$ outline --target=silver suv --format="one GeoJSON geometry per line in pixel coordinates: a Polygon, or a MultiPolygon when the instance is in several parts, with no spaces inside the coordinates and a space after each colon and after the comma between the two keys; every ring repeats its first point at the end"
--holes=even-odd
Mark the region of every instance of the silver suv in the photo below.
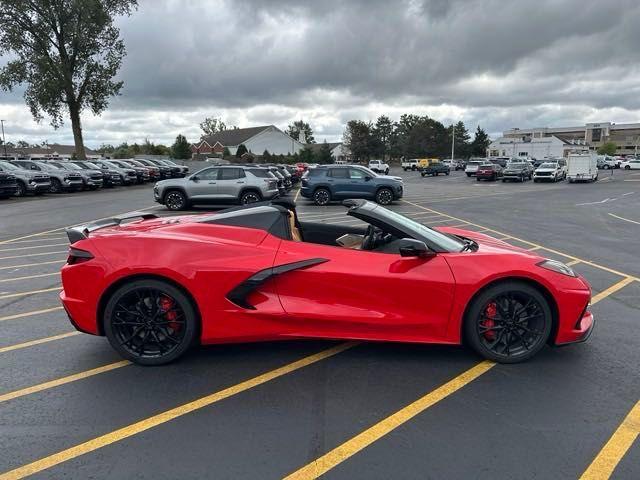
{"type": "Polygon", "coordinates": [[[51,184],[50,177],[46,174],[25,169],[12,164],[8,161],[0,160],[0,170],[13,175],[16,179],[17,186],[15,195],[19,197],[25,196],[28,193],[32,193],[38,195],[49,191],[51,184]]]}
{"type": "Polygon", "coordinates": [[[154,187],[154,197],[157,202],[163,204],[170,210],[181,210],[197,204],[210,204],[233,203],[247,204],[265,200],[269,200],[278,196],[277,178],[267,169],[258,166],[246,167],[234,166],[230,165],[205,168],[185,178],[168,179],[157,182],[154,187]]]}

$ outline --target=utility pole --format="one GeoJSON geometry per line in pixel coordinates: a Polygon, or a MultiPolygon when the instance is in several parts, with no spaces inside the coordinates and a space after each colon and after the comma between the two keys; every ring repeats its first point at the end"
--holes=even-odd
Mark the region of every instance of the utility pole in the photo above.
{"type": "Polygon", "coordinates": [[[451,155],[451,160],[452,162],[454,158],[455,140],[455,124],[452,124],[452,136],[451,155]]]}
{"type": "Polygon", "coordinates": [[[7,151],[5,138],[4,129],[4,120],[0,120],[0,124],[2,128],[2,138],[4,150],[4,156],[7,157],[7,151]]]}

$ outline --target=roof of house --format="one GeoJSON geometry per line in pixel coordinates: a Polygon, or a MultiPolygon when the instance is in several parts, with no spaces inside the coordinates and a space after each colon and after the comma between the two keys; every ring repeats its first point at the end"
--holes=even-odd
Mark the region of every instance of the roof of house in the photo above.
{"type": "Polygon", "coordinates": [[[271,124],[266,126],[262,126],[246,128],[231,129],[222,131],[211,135],[203,136],[200,141],[206,141],[210,146],[214,146],[217,142],[224,146],[238,146],[252,138],[267,129],[273,127],[271,124]]]}
{"type": "Polygon", "coordinates": [[[311,150],[315,153],[319,152],[323,145],[325,145],[325,144],[329,146],[330,150],[332,150],[338,146],[342,145],[342,142],[323,142],[321,143],[306,144],[304,148],[308,148],[311,150]]]}

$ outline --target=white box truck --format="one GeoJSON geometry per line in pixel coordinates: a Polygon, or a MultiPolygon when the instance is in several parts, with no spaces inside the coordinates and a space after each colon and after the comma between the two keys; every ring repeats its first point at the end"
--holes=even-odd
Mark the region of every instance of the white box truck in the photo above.
{"type": "Polygon", "coordinates": [[[577,181],[583,181],[592,182],[598,180],[597,156],[594,154],[570,154],[567,158],[567,178],[570,184],[577,181]]]}

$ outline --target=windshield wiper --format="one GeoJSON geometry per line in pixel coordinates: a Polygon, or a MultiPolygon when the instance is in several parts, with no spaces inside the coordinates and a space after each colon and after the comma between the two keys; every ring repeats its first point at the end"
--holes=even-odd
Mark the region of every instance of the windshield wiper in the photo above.
{"type": "Polygon", "coordinates": [[[477,251],[479,247],[477,243],[478,242],[476,242],[470,239],[464,238],[462,240],[464,244],[464,245],[460,251],[460,252],[471,251],[477,251]]]}

